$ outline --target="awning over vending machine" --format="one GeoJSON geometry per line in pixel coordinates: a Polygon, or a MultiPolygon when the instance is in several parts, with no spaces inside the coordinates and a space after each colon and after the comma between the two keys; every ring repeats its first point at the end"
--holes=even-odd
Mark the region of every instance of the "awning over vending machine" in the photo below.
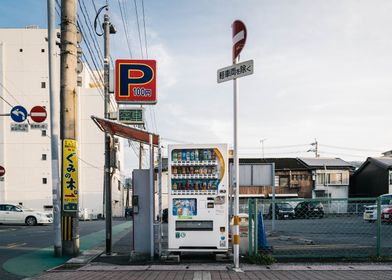
{"type": "Polygon", "coordinates": [[[142,130],[138,129],[113,121],[105,119],[100,118],[95,116],[91,116],[92,119],[96,124],[102,131],[110,134],[128,139],[146,144],[150,144],[150,135],[152,135],[153,145],[158,146],[159,139],[159,135],[154,134],[147,131],[142,130]]]}

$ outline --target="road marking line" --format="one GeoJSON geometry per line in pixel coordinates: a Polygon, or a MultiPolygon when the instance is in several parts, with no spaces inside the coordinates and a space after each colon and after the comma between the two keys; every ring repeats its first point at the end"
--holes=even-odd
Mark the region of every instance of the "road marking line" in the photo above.
{"type": "Polygon", "coordinates": [[[194,272],[193,280],[211,280],[211,273],[209,272],[195,271],[197,272],[194,272]]]}
{"type": "Polygon", "coordinates": [[[11,248],[20,247],[25,245],[28,243],[18,243],[20,244],[16,243],[10,243],[12,244],[8,244],[7,247],[7,248],[11,248]]]}

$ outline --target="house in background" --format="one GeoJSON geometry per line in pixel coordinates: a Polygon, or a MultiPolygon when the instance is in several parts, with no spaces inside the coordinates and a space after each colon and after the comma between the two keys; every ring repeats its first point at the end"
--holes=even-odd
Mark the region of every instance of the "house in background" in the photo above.
{"type": "Polygon", "coordinates": [[[311,198],[312,192],[312,174],[308,167],[297,159],[295,158],[267,158],[263,159],[259,158],[239,158],[240,170],[239,169],[240,175],[239,181],[240,187],[240,198],[253,197],[272,197],[272,188],[271,184],[265,183],[263,179],[263,165],[274,163],[275,165],[275,191],[276,197],[284,198],[297,197],[311,198]]]}
{"type": "Polygon", "coordinates": [[[312,174],[313,183],[312,198],[348,198],[349,190],[349,178],[351,173],[353,172],[354,168],[351,164],[339,158],[299,158],[299,161],[306,165],[312,174]]]}
{"type": "Polygon", "coordinates": [[[382,154],[387,156],[376,158],[369,157],[355,172],[351,178],[350,187],[350,197],[375,197],[384,194],[388,193],[392,193],[392,152],[390,151],[382,154]]]}

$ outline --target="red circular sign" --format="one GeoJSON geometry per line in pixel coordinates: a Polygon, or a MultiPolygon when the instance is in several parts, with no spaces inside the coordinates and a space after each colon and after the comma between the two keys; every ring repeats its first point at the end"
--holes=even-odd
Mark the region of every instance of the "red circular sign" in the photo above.
{"type": "Polygon", "coordinates": [[[246,27],[244,23],[243,22],[239,20],[235,20],[232,25],[233,47],[232,51],[233,55],[233,63],[237,57],[238,57],[244,46],[246,41],[247,33],[246,27]]]}
{"type": "Polygon", "coordinates": [[[38,123],[40,123],[46,120],[47,114],[46,109],[44,107],[40,106],[36,106],[32,108],[30,112],[30,116],[32,120],[38,123]]]}
{"type": "Polygon", "coordinates": [[[4,176],[5,172],[5,168],[2,166],[0,166],[0,177],[4,176]]]}

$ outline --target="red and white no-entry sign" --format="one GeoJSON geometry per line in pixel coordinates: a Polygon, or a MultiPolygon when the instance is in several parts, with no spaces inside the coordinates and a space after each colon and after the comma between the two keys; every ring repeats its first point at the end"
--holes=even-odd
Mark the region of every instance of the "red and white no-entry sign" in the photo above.
{"type": "Polygon", "coordinates": [[[0,166],[0,177],[4,176],[5,174],[5,168],[2,166],[0,166]]]}
{"type": "Polygon", "coordinates": [[[31,109],[30,114],[31,119],[35,122],[40,123],[46,120],[47,116],[47,113],[45,108],[41,106],[36,106],[31,109]]]}
{"type": "Polygon", "coordinates": [[[239,20],[235,20],[232,25],[233,35],[233,64],[236,59],[242,50],[244,46],[246,41],[247,33],[246,28],[243,22],[239,20]]]}

